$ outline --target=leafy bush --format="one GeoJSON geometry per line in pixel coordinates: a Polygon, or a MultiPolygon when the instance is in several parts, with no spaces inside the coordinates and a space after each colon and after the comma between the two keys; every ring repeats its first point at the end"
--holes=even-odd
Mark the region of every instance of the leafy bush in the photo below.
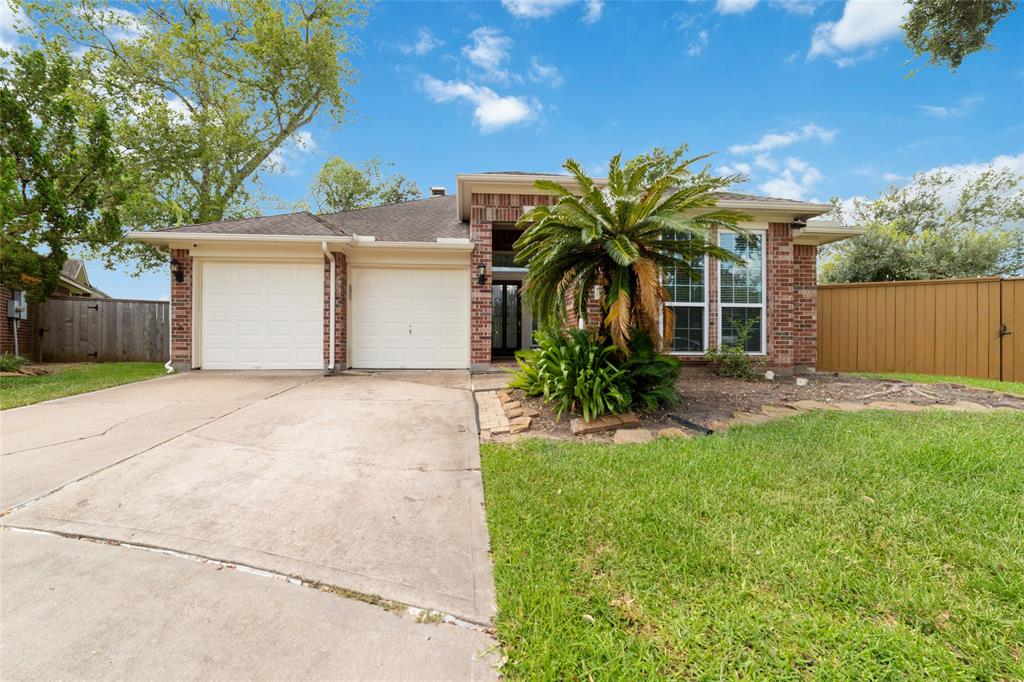
{"type": "Polygon", "coordinates": [[[636,330],[630,343],[630,355],[619,362],[619,368],[625,372],[624,378],[631,397],[631,405],[652,410],[661,406],[675,404],[679,399],[675,384],[682,364],[678,358],[657,352],[648,333],[636,330]]]}
{"type": "Polygon", "coordinates": [[[538,331],[535,335],[538,349],[516,353],[520,368],[509,385],[521,389],[529,396],[543,396],[545,401],[553,403],[555,412],[559,417],[568,412],[581,412],[587,422],[609,413],[618,413],[629,407],[631,398],[624,370],[616,366],[615,355],[618,349],[612,345],[603,345],[587,331],[575,329],[564,332],[553,329],[538,331]]]}
{"type": "Polygon", "coordinates": [[[0,357],[0,371],[7,372],[17,372],[28,361],[24,358],[10,353],[3,353],[0,357]]]}
{"type": "Polygon", "coordinates": [[[746,344],[757,320],[753,319],[736,326],[737,342],[733,344],[722,344],[718,347],[710,349],[705,353],[705,357],[715,364],[715,372],[724,377],[752,380],[756,375],[755,362],[746,352],[746,344]]]}

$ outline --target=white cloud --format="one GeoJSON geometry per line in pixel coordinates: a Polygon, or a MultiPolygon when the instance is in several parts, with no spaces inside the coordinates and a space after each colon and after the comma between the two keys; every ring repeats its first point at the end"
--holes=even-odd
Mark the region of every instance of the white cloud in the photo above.
{"type": "Polygon", "coordinates": [[[478,28],[471,32],[470,37],[471,43],[462,48],[463,55],[472,63],[481,69],[486,77],[500,81],[508,81],[510,74],[504,67],[510,56],[509,50],[513,43],[512,39],[506,36],[498,29],[484,26],[478,28]]]}
{"type": "Polygon", "coordinates": [[[749,177],[751,174],[752,168],[750,164],[737,162],[730,165],[723,165],[717,168],[718,172],[724,175],[742,174],[749,177]]]}
{"type": "Polygon", "coordinates": [[[434,49],[444,45],[446,42],[434,36],[429,29],[422,27],[418,29],[417,38],[415,42],[408,44],[401,45],[397,48],[404,54],[414,54],[420,56],[424,55],[430,52],[434,49]]]}
{"type": "Polygon", "coordinates": [[[936,118],[962,118],[974,108],[974,106],[985,99],[980,96],[969,96],[960,99],[957,105],[950,106],[928,105],[917,105],[926,115],[936,118]]]}
{"type": "Polygon", "coordinates": [[[27,24],[28,19],[20,7],[11,7],[6,0],[0,0],[0,49],[9,50],[13,51],[17,46],[21,39],[20,34],[15,30],[15,26],[27,24]]]}
{"type": "Polygon", "coordinates": [[[770,4],[792,14],[807,15],[813,14],[821,2],[818,0],[771,0],[770,4]]]}
{"type": "MultiPolygon", "coordinates": [[[[577,0],[502,0],[502,4],[515,18],[528,20],[549,18],[563,9],[577,2],[577,0]]],[[[588,24],[596,22],[601,18],[603,11],[603,0],[583,0],[584,10],[583,21],[588,24]]]]}
{"type": "Polygon", "coordinates": [[[699,31],[687,50],[687,56],[694,57],[700,55],[709,43],[709,34],[707,30],[699,31]]]}
{"type": "Polygon", "coordinates": [[[902,34],[901,24],[908,10],[907,4],[902,0],[847,0],[841,18],[836,22],[826,22],[817,25],[814,30],[808,55],[808,59],[824,56],[833,58],[838,66],[845,67],[875,56],[877,45],[902,34]]]}
{"type": "Polygon", "coordinates": [[[905,178],[900,175],[895,173],[889,172],[881,174],[881,178],[886,182],[897,182],[905,178]]]}
{"type": "Polygon", "coordinates": [[[785,165],[780,175],[759,185],[759,190],[770,196],[798,200],[804,200],[806,196],[823,177],[819,170],[803,160],[795,157],[787,157],[784,163],[785,165]]]}
{"type": "Polygon", "coordinates": [[[520,97],[499,95],[489,88],[459,81],[443,81],[426,75],[421,77],[420,86],[433,101],[440,103],[463,99],[474,105],[474,117],[476,125],[485,133],[498,131],[508,126],[530,120],[536,117],[541,108],[539,103],[520,97]]]}
{"type": "Polygon", "coordinates": [[[722,14],[743,14],[750,11],[758,4],[758,0],[717,0],[715,10],[722,14]]]}
{"type": "Polygon", "coordinates": [[[540,62],[537,57],[531,57],[530,64],[530,69],[528,75],[531,81],[546,84],[554,88],[559,88],[564,83],[564,79],[557,67],[553,65],[547,65],[540,62]]]}
{"type": "Polygon", "coordinates": [[[311,152],[316,152],[319,148],[312,134],[307,131],[298,131],[289,138],[287,142],[272,151],[261,165],[261,170],[273,174],[284,175],[293,177],[299,175],[300,171],[296,166],[301,166],[311,152]]]}
{"type": "Polygon", "coordinates": [[[771,133],[763,135],[758,142],[751,144],[730,146],[729,151],[734,154],[759,153],[791,145],[797,142],[813,139],[817,139],[825,143],[831,142],[836,134],[836,130],[829,130],[812,123],[796,129],[780,133],[771,133]]]}
{"type": "Polygon", "coordinates": [[[764,153],[760,153],[755,156],[754,163],[757,167],[773,172],[778,169],[778,163],[770,154],[764,153]]]}

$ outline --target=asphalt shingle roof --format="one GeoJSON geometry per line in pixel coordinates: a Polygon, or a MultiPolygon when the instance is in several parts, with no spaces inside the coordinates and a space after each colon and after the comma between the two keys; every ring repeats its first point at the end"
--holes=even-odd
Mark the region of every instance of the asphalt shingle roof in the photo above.
{"type": "Polygon", "coordinates": [[[317,217],[306,211],[301,212],[230,220],[164,228],[159,231],[168,232],[279,236],[337,236],[346,234],[330,226],[326,225],[317,217]]]}

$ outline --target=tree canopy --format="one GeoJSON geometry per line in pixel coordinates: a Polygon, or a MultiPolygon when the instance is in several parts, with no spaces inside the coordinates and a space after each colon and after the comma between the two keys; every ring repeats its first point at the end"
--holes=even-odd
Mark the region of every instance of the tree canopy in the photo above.
{"type": "MultiPolygon", "coordinates": [[[[125,225],[133,229],[212,221],[256,213],[262,175],[282,164],[281,148],[303,144],[299,131],[324,111],[336,122],[342,122],[348,101],[346,90],[354,75],[346,56],[353,48],[352,30],[366,13],[360,0],[226,0],[216,3],[149,0],[125,6],[108,0],[49,0],[24,3],[36,38],[46,45],[68,45],[80,52],[89,77],[80,85],[117,113],[112,125],[126,168],[127,199],[122,214],[125,225]]],[[[135,245],[121,241],[103,254],[108,261],[141,253],[135,245]]]]}
{"type": "Polygon", "coordinates": [[[660,348],[662,321],[668,334],[673,327],[670,309],[663,306],[669,295],[661,283],[662,268],[675,268],[692,277],[700,275],[690,264],[705,255],[733,262],[738,258],[714,243],[709,232],[715,229],[736,230],[744,215],[717,207],[716,193],[738,180],[736,176],[716,177],[703,170],[695,173],[690,168],[708,157],[702,156],[686,159],[675,155],[672,165],[662,164],[666,153],[655,153],[623,164],[619,154],[609,162],[607,187],[600,186],[571,158],[562,165],[579,187],[569,187],[553,180],[536,180],[535,188],[558,195],[555,205],[539,205],[524,214],[518,224],[525,229],[515,245],[516,260],[526,266],[525,297],[542,324],[561,324],[566,315],[566,301],[571,299],[577,317],[585,317],[588,298],[595,287],[599,288],[603,316],[599,333],[626,350],[635,328],[645,331],[660,348]]]}
{"type": "Polygon", "coordinates": [[[909,11],[902,26],[905,36],[905,43],[914,51],[916,56],[928,55],[928,63],[935,65],[945,64],[953,71],[959,68],[966,56],[983,49],[991,49],[988,39],[996,23],[1016,8],[1016,0],[910,0],[909,11]]]}
{"type": "Polygon", "coordinates": [[[101,247],[121,237],[120,205],[125,195],[116,189],[120,182],[121,169],[106,110],[94,102],[86,103],[72,86],[75,70],[68,56],[59,52],[49,57],[38,49],[10,55],[10,65],[0,68],[0,213],[3,247],[0,251],[3,283],[11,289],[26,290],[33,301],[49,298],[58,283],[58,277],[71,250],[101,247]]]}
{"type": "Polygon", "coordinates": [[[840,214],[841,219],[863,225],[869,231],[864,235],[826,248],[822,253],[821,279],[826,282],[848,282],[956,278],[1024,274],[1024,177],[1006,168],[989,168],[971,178],[951,171],[939,171],[917,175],[905,186],[891,188],[876,200],[855,200],[848,216],[840,214]]]}
{"type": "Polygon", "coordinates": [[[421,193],[417,185],[402,174],[385,175],[385,168],[391,166],[374,157],[357,167],[337,156],[326,162],[315,178],[311,190],[319,212],[338,212],[411,200],[419,198],[421,193]]]}

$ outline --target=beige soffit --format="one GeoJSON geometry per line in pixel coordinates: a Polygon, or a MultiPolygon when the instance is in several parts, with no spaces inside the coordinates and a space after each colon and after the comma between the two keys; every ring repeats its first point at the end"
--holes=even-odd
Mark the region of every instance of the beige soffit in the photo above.
{"type": "Polygon", "coordinates": [[[808,221],[806,226],[793,229],[793,244],[820,246],[861,235],[866,232],[866,227],[845,225],[835,221],[808,221]]]}

